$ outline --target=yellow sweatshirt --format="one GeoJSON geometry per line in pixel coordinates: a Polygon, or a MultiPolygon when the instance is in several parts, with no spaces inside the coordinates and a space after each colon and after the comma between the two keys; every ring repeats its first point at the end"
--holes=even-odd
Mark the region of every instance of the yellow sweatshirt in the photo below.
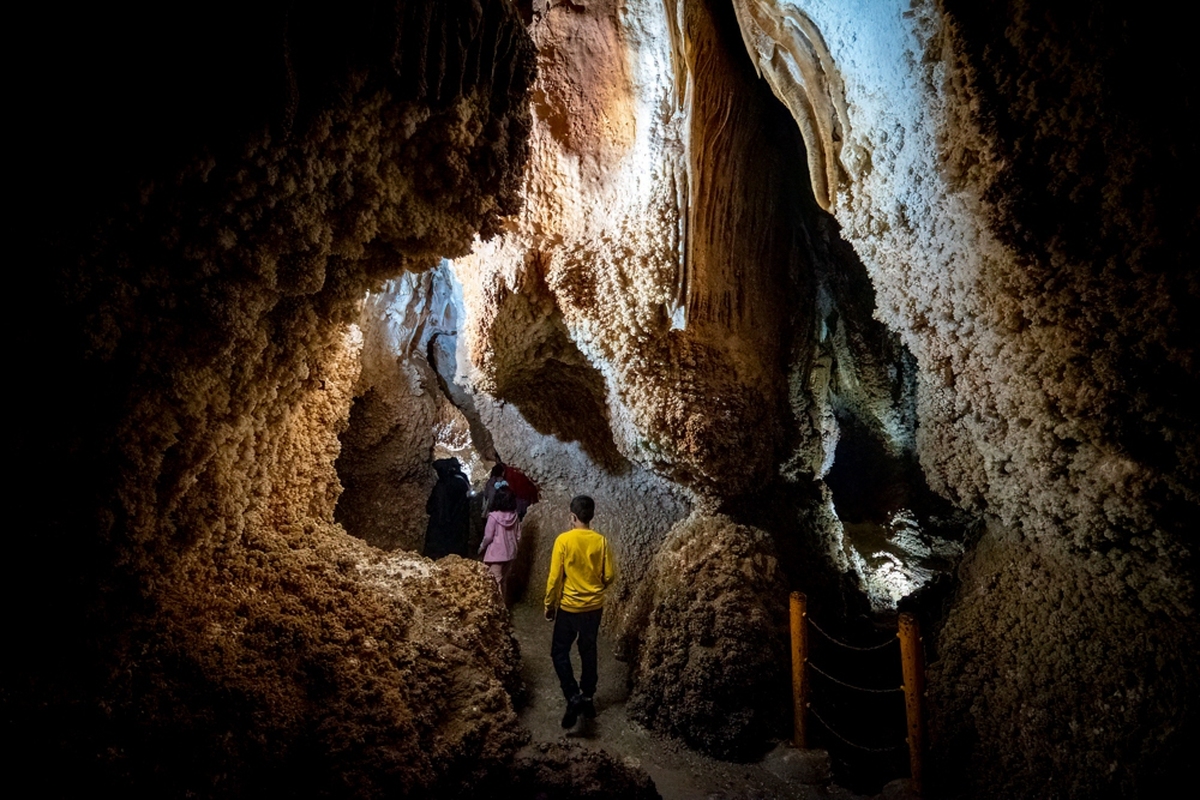
{"type": "Polygon", "coordinates": [[[602,608],[605,589],[616,580],[616,572],[611,551],[604,536],[592,530],[577,528],[559,535],[554,544],[544,604],[548,610],[560,608],[569,612],[583,612],[602,608]]]}

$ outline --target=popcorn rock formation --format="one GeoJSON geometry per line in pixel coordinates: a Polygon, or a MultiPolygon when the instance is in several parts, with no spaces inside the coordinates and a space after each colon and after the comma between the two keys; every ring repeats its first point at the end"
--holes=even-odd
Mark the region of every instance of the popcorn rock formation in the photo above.
{"type": "Polygon", "coordinates": [[[515,208],[529,122],[525,99],[533,68],[531,43],[507,4],[376,3],[348,12],[177,8],[157,23],[80,15],[45,29],[60,38],[38,43],[62,59],[50,69],[72,74],[29,151],[48,169],[29,190],[34,199],[81,186],[69,199],[40,206],[52,214],[29,223],[43,262],[32,283],[56,323],[23,365],[43,379],[16,450],[34,476],[59,476],[67,501],[27,510],[17,563],[56,564],[57,582],[20,576],[8,586],[24,608],[12,645],[29,657],[6,672],[4,702],[18,761],[40,764],[48,754],[70,766],[43,774],[45,793],[69,792],[75,781],[160,795],[303,794],[441,796],[507,759],[522,740],[507,690],[515,689],[512,643],[480,567],[463,563],[430,566],[392,557],[406,578],[390,581],[360,565],[374,558],[332,521],[340,486],[334,466],[358,368],[357,346],[345,333],[362,296],[387,276],[466,252],[472,237],[515,208]],[[91,112],[110,126],[79,142],[75,116],[91,112]]]}
{"type": "Polygon", "coordinates": [[[161,793],[453,796],[473,780],[538,784],[560,764],[653,792],[606,757],[550,747],[517,758],[515,645],[479,565],[419,558],[433,458],[457,454],[477,479],[496,456],[525,470],[542,488],[513,577],[515,593],[537,603],[551,544],[573,493],[592,493],[623,572],[604,616],[634,663],[631,709],[649,725],[723,757],[757,752],[783,727],[779,615],[788,589],[802,588],[834,624],[912,609],[926,622],[932,792],[957,797],[1160,795],[1196,727],[1196,553],[1200,375],[1189,321],[1198,315],[1196,142],[1187,113],[1195,93],[1180,27],[1108,0],[1077,11],[1023,2],[771,0],[409,1],[338,8],[182,6],[153,21],[121,11],[82,11],[29,24],[38,67],[21,88],[20,232],[34,241],[16,326],[17,375],[36,378],[19,402],[16,578],[7,586],[16,629],[1,696],[19,761],[67,764],[48,778],[161,793]]]}

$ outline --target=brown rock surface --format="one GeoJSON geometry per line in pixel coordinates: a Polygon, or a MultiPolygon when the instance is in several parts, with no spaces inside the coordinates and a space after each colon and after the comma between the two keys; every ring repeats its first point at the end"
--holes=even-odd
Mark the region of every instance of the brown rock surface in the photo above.
{"type": "Polygon", "coordinates": [[[641,637],[633,707],[651,724],[713,752],[739,756],[770,733],[778,643],[771,602],[787,573],[826,598],[926,604],[934,789],[964,796],[1157,796],[1197,728],[1195,516],[1200,508],[1200,378],[1190,321],[1197,316],[1194,92],[1184,27],[1109,0],[1076,10],[1027,2],[776,0],[523,3],[529,37],[512,3],[399,1],[342,8],[184,4],[152,18],[118,8],[35,11],[20,58],[17,220],[19,300],[15,328],[17,506],[6,598],[16,620],[0,701],[17,762],[55,761],[46,779],[162,794],[441,794],[506,763],[521,738],[510,708],[512,645],[477,566],[381,554],[341,530],[386,547],[419,547],[433,454],[503,455],[541,484],[516,578],[539,597],[549,548],[573,493],[592,493],[623,568],[606,624],[641,637]],[[945,605],[909,595],[914,574],[965,549],[905,512],[927,484],[957,508],[947,519],[982,518],[945,605]],[[452,257],[454,326],[439,327],[431,266],[452,257]],[[898,563],[896,584],[870,587],[870,557],[898,563]]]}
{"type": "MultiPolygon", "coordinates": [[[[1160,39],[1150,16],[1118,3],[1097,3],[1078,11],[1027,3],[880,4],[861,14],[825,1],[799,4],[822,35],[845,90],[848,135],[839,152],[848,174],[831,208],[872,276],[882,321],[898,333],[917,361],[917,452],[931,486],[962,508],[991,517],[968,562],[938,641],[929,687],[944,778],[970,796],[1154,796],[1196,722],[1194,710],[1176,703],[1200,684],[1194,661],[1168,642],[1196,640],[1195,556],[1190,525],[1197,508],[1197,416],[1185,406],[1200,387],[1189,320],[1200,305],[1195,280],[1196,206],[1179,180],[1197,164],[1196,139],[1185,125],[1154,110],[1190,102],[1168,94],[1155,76],[1187,72],[1175,34],[1160,39]]],[[[790,3],[738,3],[781,11],[790,3]]]]}
{"type": "Polygon", "coordinates": [[[542,743],[528,747],[519,753],[510,771],[494,784],[485,783],[476,787],[479,792],[494,792],[501,796],[544,798],[548,800],[600,800],[613,797],[629,798],[633,800],[658,800],[661,796],[645,771],[617,760],[602,750],[588,749],[575,744],[542,743]]]}
{"type": "Polygon", "coordinates": [[[636,640],[631,646],[636,653],[628,708],[630,716],[653,728],[664,730],[705,752],[724,757],[742,758],[763,754],[765,741],[785,733],[788,691],[787,650],[787,589],[768,533],[735,523],[727,517],[694,515],[676,525],[656,556],[634,605],[636,640]]]}
{"type": "Polygon", "coordinates": [[[54,585],[27,572],[6,583],[6,600],[26,606],[10,643],[28,657],[5,671],[5,728],[19,764],[57,764],[39,775],[45,794],[70,793],[76,784],[158,795],[436,795],[507,759],[521,739],[506,691],[514,689],[501,611],[489,606],[490,586],[477,567],[448,564],[424,582],[382,582],[361,576],[354,564],[374,557],[332,523],[339,485],[333,466],[358,367],[356,344],[346,333],[364,293],[389,275],[459,253],[519,202],[513,190],[526,154],[526,93],[533,65],[528,40],[508,4],[380,3],[350,10],[284,9],[177,8],[133,25],[119,12],[101,19],[85,12],[34,28],[60,37],[41,43],[65,94],[38,119],[46,132],[26,147],[47,172],[29,182],[29,197],[48,199],[29,229],[45,258],[31,285],[56,327],[21,356],[26,374],[39,376],[44,396],[26,406],[27,427],[15,450],[33,478],[56,474],[69,495],[64,502],[25,507],[15,559],[27,565],[56,561],[54,585]],[[60,148],[85,111],[106,123],[90,137],[60,148]]]}

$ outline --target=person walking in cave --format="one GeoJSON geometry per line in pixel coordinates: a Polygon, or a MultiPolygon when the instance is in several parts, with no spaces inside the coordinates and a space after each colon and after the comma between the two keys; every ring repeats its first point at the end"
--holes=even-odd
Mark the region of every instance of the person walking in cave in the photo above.
{"type": "Polygon", "coordinates": [[[496,490],[489,510],[483,539],[479,548],[479,552],[489,572],[497,584],[501,599],[507,604],[507,579],[512,563],[516,556],[521,536],[521,524],[516,511],[516,497],[505,485],[496,490]]]}
{"type": "Polygon", "coordinates": [[[551,649],[551,656],[567,705],[561,724],[564,729],[574,726],[580,714],[590,719],[596,715],[593,698],[597,685],[597,640],[606,589],[617,579],[611,550],[605,537],[590,528],[596,505],[591,497],[580,495],[572,499],[570,506],[572,529],[559,535],[554,543],[545,597],[545,617],[554,621],[551,649]],[[582,665],[580,683],[576,682],[570,658],[570,648],[577,638],[582,665]]]}
{"type": "Polygon", "coordinates": [[[457,459],[452,457],[434,461],[433,466],[438,475],[438,479],[427,501],[426,510],[429,516],[423,552],[425,556],[436,560],[450,554],[466,557],[469,532],[469,499],[470,483],[462,471],[457,459]]]}

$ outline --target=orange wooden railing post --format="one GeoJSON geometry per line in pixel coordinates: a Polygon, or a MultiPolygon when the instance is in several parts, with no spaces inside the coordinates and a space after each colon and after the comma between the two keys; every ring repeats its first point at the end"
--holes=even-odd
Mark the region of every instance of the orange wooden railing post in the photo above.
{"type": "Polygon", "coordinates": [[[806,672],[806,664],[808,656],[808,645],[806,621],[806,596],[800,592],[791,592],[790,599],[791,647],[794,727],[794,745],[802,749],[807,747],[806,722],[806,712],[808,701],[808,684],[806,672]]]}
{"type": "Polygon", "coordinates": [[[922,789],[922,771],[923,729],[921,700],[924,693],[923,654],[918,621],[911,613],[901,613],[899,620],[899,631],[906,710],[912,786],[915,792],[920,794],[922,789]]]}

